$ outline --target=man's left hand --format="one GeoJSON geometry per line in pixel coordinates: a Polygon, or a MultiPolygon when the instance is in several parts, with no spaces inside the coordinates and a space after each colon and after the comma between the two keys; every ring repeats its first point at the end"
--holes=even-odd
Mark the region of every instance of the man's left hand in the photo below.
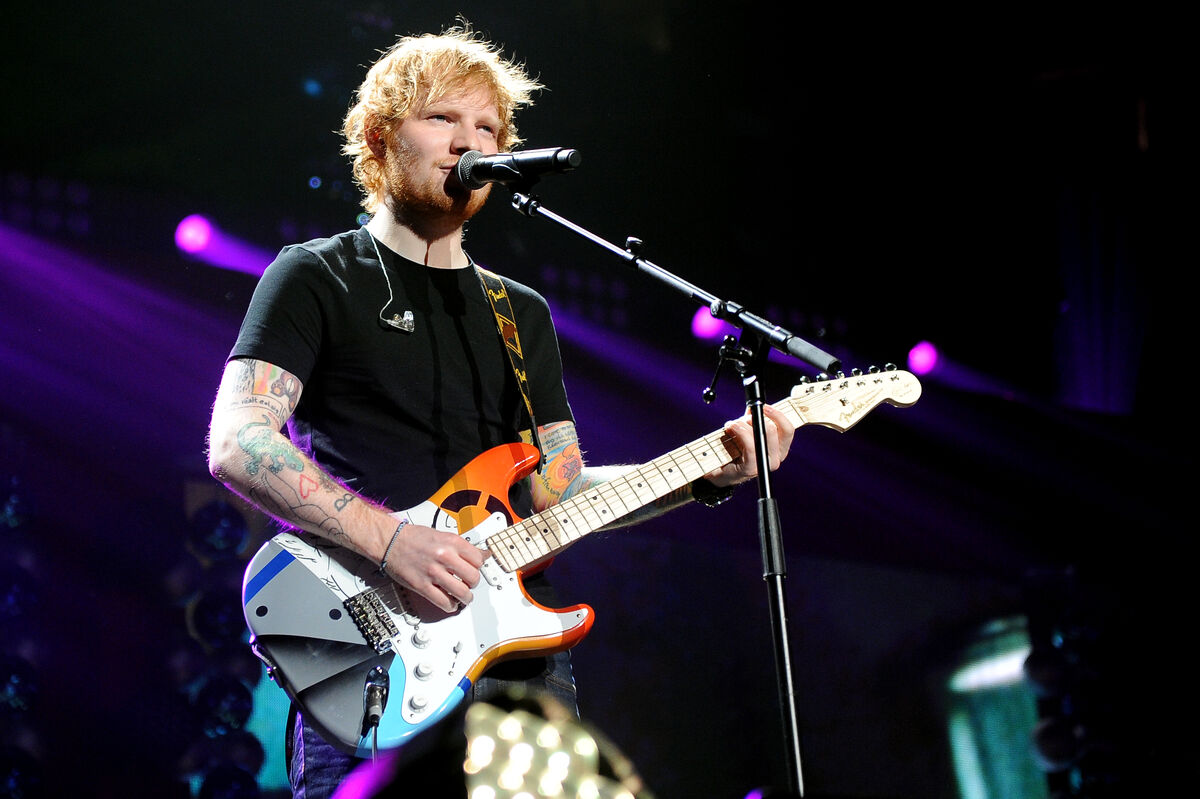
{"type": "MultiPolygon", "coordinates": [[[[747,481],[757,476],[757,464],[755,440],[751,413],[747,412],[742,418],[725,423],[725,432],[733,441],[727,444],[735,457],[734,461],[707,475],[706,479],[719,487],[730,486],[747,481]]],[[[765,435],[768,447],[769,468],[774,472],[786,458],[795,434],[795,427],[782,412],[769,405],[764,405],[765,435]]]]}

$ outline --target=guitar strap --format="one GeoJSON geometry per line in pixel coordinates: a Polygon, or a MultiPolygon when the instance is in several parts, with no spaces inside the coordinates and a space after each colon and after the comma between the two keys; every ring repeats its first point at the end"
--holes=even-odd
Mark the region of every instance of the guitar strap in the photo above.
{"type": "Polygon", "coordinates": [[[501,278],[497,275],[476,265],[476,270],[481,282],[484,292],[494,312],[498,332],[507,352],[521,394],[530,420],[531,437],[540,454],[538,470],[545,464],[546,457],[541,445],[537,430],[537,424],[532,407],[522,349],[508,292],[501,278]]]}

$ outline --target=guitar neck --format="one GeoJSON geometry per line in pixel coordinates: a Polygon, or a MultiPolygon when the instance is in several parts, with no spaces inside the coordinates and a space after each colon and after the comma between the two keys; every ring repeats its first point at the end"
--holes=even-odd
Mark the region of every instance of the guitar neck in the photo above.
{"type": "Polygon", "coordinates": [[[488,538],[489,548],[502,567],[510,571],[526,567],[555,554],[586,535],[626,516],[732,461],[734,457],[726,448],[724,430],[718,430],[562,502],[543,512],[535,514],[488,538]]]}
{"type": "MultiPolygon", "coordinates": [[[[729,437],[720,429],[547,509],[492,535],[487,542],[496,561],[508,572],[524,568],[552,556],[587,535],[622,518],[734,460],[735,455],[727,445],[729,437]]],[[[920,393],[920,385],[911,374],[901,371],[887,371],[802,384],[794,389],[791,397],[773,405],[797,427],[814,424],[845,432],[881,401],[904,407],[915,403],[920,393]]]]}

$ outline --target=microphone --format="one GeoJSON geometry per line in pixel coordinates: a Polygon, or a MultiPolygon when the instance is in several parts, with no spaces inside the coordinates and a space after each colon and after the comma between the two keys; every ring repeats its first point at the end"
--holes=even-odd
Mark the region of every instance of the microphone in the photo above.
{"type": "Polygon", "coordinates": [[[454,172],[460,183],[470,190],[478,189],[489,183],[532,185],[542,174],[572,171],[581,163],[581,157],[577,150],[557,147],[496,154],[488,156],[474,150],[464,153],[456,164],[454,172]]]}

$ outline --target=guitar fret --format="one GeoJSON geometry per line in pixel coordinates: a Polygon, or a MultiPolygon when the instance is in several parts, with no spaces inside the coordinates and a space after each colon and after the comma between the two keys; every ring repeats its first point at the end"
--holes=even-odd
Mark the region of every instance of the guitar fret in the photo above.
{"type": "Polygon", "coordinates": [[[543,557],[552,551],[552,547],[548,546],[545,539],[535,525],[530,523],[529,520],[525,520],[516,525],[512,528],[517,531],[521,540],[530,551],[537,557],[543,557]]]}
{"type": "MultiPolygon", "coordinates": [[[[645,467],[639,467],[637,470],[615,479],[613,483],[620,483],[626,493],[634,498],[633,507],[639,507],[655,500],[659,495],[654,492],[645,473],[645,467]]],[[[627,507],[630,502],[626,502],[627,507]]]]}
{"type": "Polygon", "coordinates": [[[690,482],[732,461],[732,458],[724,445],[724,437],[722,433],[714,433],[684,448],[692,462],[685,462],[684,467],[690,482]]]}
{"type": "Polygon", "coordinates": [[[525,539],[520,534],[516,526],[514,526],[491,538],[500,540],[502,546],[498,551],[493,545],[491,549],[493,554],[501,563],[506,568],[510,570],[532,562],[537,559],[525,544],[525,539]]]}
{"type": "Polygon", "coordinates": [[[591,530],[582,527],[573,520],[571,516],[571,509],[560,506],[551,511],[554,519],[559,525],[559,529],[566,538],[568,542],[572,542],[581,538],[591,530]]]}
{"type": "Polygon", "coordinates": [[[551,514],[546,513],[533,516],[521,523],[525,528],[535,530],[538,538],[541,542],[543,551],[540,553],[543,557],[565,547],[569,540],[564,540],[566,533],[562,526],[562,521],[551,514]]]}
{"type": "Polygon", "coordinates": [[[618,486],[613,485],[613,481],[609,481],[597,487],[596,493],[604,504],[599,513],[605,524],[622,517],[632,511],[621,498],[618,486]]]}
{"type": "Polygon", "coordinates": [[[586,523],[590,530],[598,529],[606,523],[595,509],[596,503],[600,501],[598,492],[594,488],[571,500],[573,507],[578,509],[579,513],[586,523]]]}
{"type": "Polygon", "coordinates": [[[647,477],[654,490],[656,497],[665,496],[681,485],[674,482],[677,476],[670,471],[670,467],[666,464],[664,458],[660,458],[648,464],[646,468],[649,473],[647,477]]]}

